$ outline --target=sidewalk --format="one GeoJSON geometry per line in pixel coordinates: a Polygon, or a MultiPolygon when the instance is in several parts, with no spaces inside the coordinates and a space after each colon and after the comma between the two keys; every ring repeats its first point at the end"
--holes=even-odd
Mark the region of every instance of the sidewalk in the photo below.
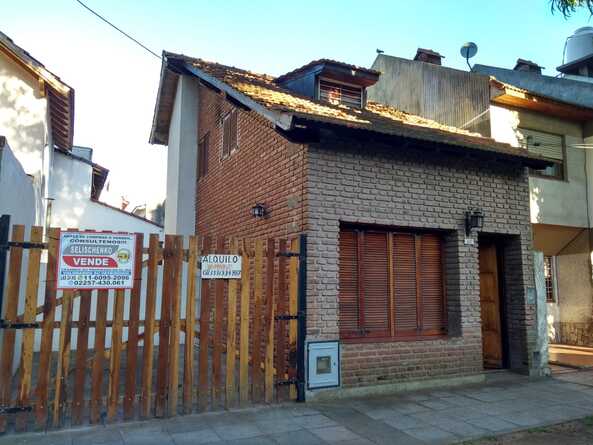
{"type": "Polygon", "coordinates": [[[444,444],[557,423],[593,414],[593,371],[575,373],[574,376],[531,380],[526,377],[503,373],[488,376],[486,383],[444,390],[409,393],[383,397],[364,398],[303,405],[298,404],[253,408],[238,411],[186,416],[165,420],[154,420],[39,434],[8,435],[0,438],[0,445],[60,445],[65,444],[148,445],[247,444],[302,444],[309,445],[335,443],[348,444],[444,444]]]}

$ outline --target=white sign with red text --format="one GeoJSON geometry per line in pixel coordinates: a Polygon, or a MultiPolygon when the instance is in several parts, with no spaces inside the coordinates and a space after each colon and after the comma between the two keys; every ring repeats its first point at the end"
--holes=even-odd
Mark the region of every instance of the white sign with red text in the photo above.
{"type": "Polygon", "coordinates": [[[133,288],[136,238],[134,234],[119,233],[65,231],[60,233],[58,264],[58,289],[128,289],[133,288]]]}
{"type": "Polygon", "coordinates": [[[238,255],[216,254],[212,254],[201,257],[201,278],[206,279],[240,279],[241,277],[242,258],[238,255]]]}

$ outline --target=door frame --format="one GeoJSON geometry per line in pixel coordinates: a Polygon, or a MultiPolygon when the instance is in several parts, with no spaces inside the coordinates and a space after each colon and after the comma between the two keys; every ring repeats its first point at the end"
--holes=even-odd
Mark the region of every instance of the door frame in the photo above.
{"type": "Polygon", "coordinates": [[[484,233],[480,233],[478,237],[478,270],[479,268],[479,262],[480,246],[484,244],[494,244],[497,258],[497,270],[500,320],[501,326],[502,366],[500,369],[510,369],[510,356],[508,320],[508,305],[506,287],[506,281],[505,245],[509,237],[505,235],[484,233]]]}

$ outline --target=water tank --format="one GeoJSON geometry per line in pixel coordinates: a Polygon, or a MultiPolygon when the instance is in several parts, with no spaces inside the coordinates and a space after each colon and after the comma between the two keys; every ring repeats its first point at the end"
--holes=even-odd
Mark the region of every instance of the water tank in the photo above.
{"type": "Polygon", "coordinates": [[[566,48],[566,57],[564,63],[569,63],[587,56],[593,55],[593,27],[583,27],[576,30],[572,36],[567,39],[566,48]]]}

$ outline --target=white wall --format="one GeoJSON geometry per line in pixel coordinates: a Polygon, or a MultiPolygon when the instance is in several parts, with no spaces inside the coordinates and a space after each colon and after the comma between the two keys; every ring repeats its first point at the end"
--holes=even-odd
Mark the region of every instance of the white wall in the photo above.
{"type": "Polygon", "coordinates": [[[156,225],[127,213],[105,205],[90,200],[92,183],[92,166],[80,160],[59,152],[55,152],[50,188],[50,195],[53,199],[51,217],[51,225],[55,227],[68,228],[75,228],[93,230],[106,230],[136,232],[147,234],[154,233],[162,234],[162,228],[156,225]]]}
{"type": "Polygon", "coordinates": [[[11,224],[24,224],[27,228],[27,232],[35,222],[36,209],[40,204],[40,197],[36,195],[32,178],[25,173],[21,165],[14,155],[7,143],[4,147],[0,147],[0,214],[7,214],[11,215],[11,224]]]}
{"type": "Polygon", "coordinates": [[[197,160],[198,110],[199,90],[197,81],[193,78],[186,76],[179,76],[174,106],[170,123],[167,168],[167,193],[165,213],[165,232],[169,234],[178,234],[187,235],[195,233],[195,200],[197,173],[197,160]]]}
{"type": "Polygon", "coordinates": [[[587,179],[585,169],[586,155],[584,149],[574,147],[574,145],[583,143],[583,134],[581,124],[532,112],[515,110],[491,104],[490,112],[492,137],[498,141],[508,143],[514,146],[519,146],[517,128],[521,127],[565,135],[567,180],[562,181],[530,176],[531,202],[531,223],[538,223],[578,227],[588,227],[587,203],[587,179]]]}

